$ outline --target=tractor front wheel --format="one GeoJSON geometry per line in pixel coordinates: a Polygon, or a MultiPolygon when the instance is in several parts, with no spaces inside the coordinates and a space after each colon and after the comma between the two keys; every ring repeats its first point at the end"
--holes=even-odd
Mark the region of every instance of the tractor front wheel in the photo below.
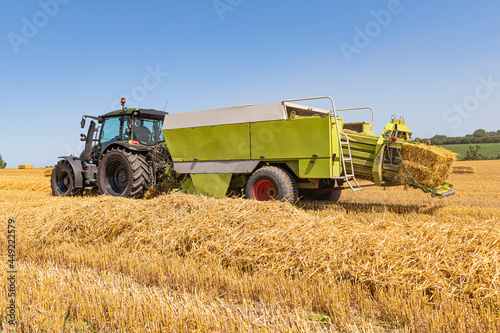
{"type": "Polygon", "coordinates": [[[70,196],[79,195],[83,193],[83,188],[75,188],[75,178],[74,171],[70,164],[65,160],[60,160],[56,165],[52,171],[51,178],[51,182],[52,194],[56,196],[70,196]]]}
{"type": "Polygon", "coordinates": [[[265,166],[253,173],[248,180],[245,189],[245,194],[246,198],[258,201],[262,201],[279,200],[288,202],[294,204],[298,198],[298,191],[296,182],[290,174],[285,170],[276,166],[265,166]]]}
{"type": "Polygon", "coordinates": [[[142,198],[151,182],[151,178],[150,169],[145,157],[143,155],[134,153],[118,148],[114,148],[106,152],[99,165],[98,172],[98,185],[100,193],[107,195],[134,198],[142,198]]]}

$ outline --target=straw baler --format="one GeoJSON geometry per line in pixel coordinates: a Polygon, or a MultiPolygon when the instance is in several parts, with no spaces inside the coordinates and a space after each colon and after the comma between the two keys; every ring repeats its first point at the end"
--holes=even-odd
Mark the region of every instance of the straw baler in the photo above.
{"type": "Polygon", "coordinates": [[[163,124],[163,134],[173,162],[167,166],[167,174],[187,193],[223,197],[229,193],[241,194],[250,199],[262,201],[277,199],[294,202],[302,197],[335,202],[339,200],[342,189],[361,190],[356,177],[372,180],[377,186],[392,186],[405,184],[422,190],[440,198],[453,194],[452,185],[447,183],[434,187],[423,186],[411,176],[402,177],[399,172],[401,167],[405,167],[400,152],[403,143],[411,142],[411,133],[403,118],[392,118],[380,136],[374,136],[374,111],[370,108],[336,109],[332,97],[311,98],[291,100],[268,104],[243,106],[166,115],[163,124]],[[371,112],[371,122],[344,123],[340,112],[366,110],[371,112]],[[331,101],[331,111],[297,104],[297,102],[324,99],[331,101]]]}

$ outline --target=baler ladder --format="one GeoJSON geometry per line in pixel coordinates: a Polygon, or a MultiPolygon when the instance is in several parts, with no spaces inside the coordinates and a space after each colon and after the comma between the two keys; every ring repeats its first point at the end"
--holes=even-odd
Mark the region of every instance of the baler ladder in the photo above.
{"type": "MultiPolygon", "coordinates": [[[[354,171],[354,167],[351,152],[349,138],[345,133],[337,131],[340,149],[340,155],[341,155],[344,177],[343,177],[353,192],[363,190],[360,186],[355,177],[354,171]],[[347,173],[346,165],[346,161],[350,162],[351,173],[347,173]],[[342,146],[346,146],[349,158],[344,158],[344,147],[342,146]],[[355,186],[354,188],[350,181],[351,178],[354,182],[355,186]],[[346,139],[345,141],[341,140],[343,135],[346,139]]],[[[337,127],[338,130],[338,124],[337,127]]]]}

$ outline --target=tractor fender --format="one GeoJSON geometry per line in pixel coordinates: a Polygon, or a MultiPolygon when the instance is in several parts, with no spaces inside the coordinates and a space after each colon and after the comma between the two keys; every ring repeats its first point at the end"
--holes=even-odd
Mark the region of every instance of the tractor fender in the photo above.
{"type": "Polygon", "coordinates": [[[150,151],[149,147],[142,146],[138,145],[134,145],[126,142],[122,142],[118,141],[119,142],[113,142],[106,146],[104,151],[103,154],[107,151],[115,147],[121,147],[131,151],[143,153],[146,153],[150,151]]]}
{"type": "Polygon", "coordinates": [[[73,156],[59,156],[58,158],[64,159],[69,162],[73,170],[75,178],[74,180],[75,184],[75,188],[83,188],[83,163],[81,159],[77,157],[73,156]]]}

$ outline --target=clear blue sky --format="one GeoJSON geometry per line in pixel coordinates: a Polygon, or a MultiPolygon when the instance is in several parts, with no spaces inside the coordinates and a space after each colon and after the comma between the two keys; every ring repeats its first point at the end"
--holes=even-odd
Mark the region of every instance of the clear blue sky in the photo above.
{"type": "Polygon", "coordinates": [[[81,114],[102,114],[119,107],[120,96],[128,96],[129,106],[163,109],[168,99],[167,112],[180,112],[247,104],[274,102],[286,99],[322,95],[332,95],[338,108],[372,106],[376,112],[376,129],[379,133],[392,114],[405,117],[415,136],[426,137],[439,133],[451,136],[463,135],[481,127],[488,131],[500,129],[500,45],[498,41],[500,5],[499,1],[347,1],[321,0],[299,1],[231,0],[161,1],[112,1],[43,0],[37,1],[2,1],[0,15],[0,95],[1,99],[0,152],[10,168],[24,163],[39,166],[56,164],[58,155],[77,153],[84,147],[79,140],[81,114]]]}

